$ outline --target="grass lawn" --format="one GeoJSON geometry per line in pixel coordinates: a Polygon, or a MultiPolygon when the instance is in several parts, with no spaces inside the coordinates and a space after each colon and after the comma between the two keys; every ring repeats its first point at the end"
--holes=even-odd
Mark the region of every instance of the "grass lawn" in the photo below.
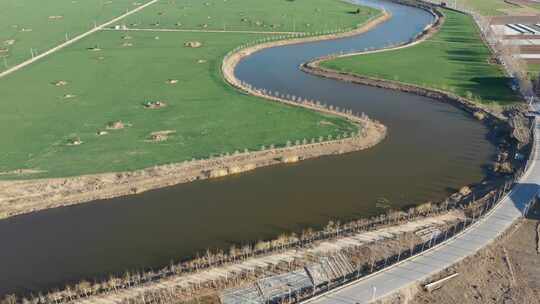
{"type": "MultiPolygon", "coordinates": [[[[102,31],[0,80],[1,99],[0,104],[0,173],[20,169],[43,170],[42,174],[25,174],[22,178],[54,177],[139,169],[159,164],[172,163],[245,149],[259,149],[263,145],[283,145],[289,140],[294,141],[355,131],[356,127],[343,119],[266,101],[242,94],[228,86],[221,77],[220,69],[223,56],[235,47],[268,35],[240,33],[126,32],[120,31],[102,31]],[[151,132],[170,131],[168,139],[158,143],[148,141],[151,132]],[[168,107],[147,110],[142,104],[148,101],[165,101],[168,107]],[[120,130],[106,130],[107,123],[121,121],[127,126],[120,130]],[[202,48],[190,48],[183,46],[186,41],[201,41],[202,48]],[[82,145],[67,145],[74,138],[80,138],[82,145]],[[98,45],[101,51],[87,50],[98,45]],[[107,131],[106,135],[98,136],[97,131],[107,131]],[[171,79],[178,80],[175,84],[166,83],[171,79]],[[54,85],[60,81],[66,81],[62,86],[54,85]]],[[[242,30],[272,30],[266,24],[280,24],[276,30],[284,31],[331,28],[338,24],[349,27],[366,21],[378,11],[360,7],[360,14],[351,14],[357,7],[338,0],[271,0],[267,1],[235,0],[179,0],[175,1],[163,0],[132,16],[133,20],[142,20],[141,25],[159,18],[160,27],[169,27],[180,18],[193,29],[203,22],[216,29],[223,22],[242,30]],[[252,21],[242,21],[242,16],[247,16],[252,21]],[[320,20],[332,20],[325,24],[320,20]],[[253,20],[262,20],[262,25],[253,20]]],[[[121,13],[131,1],[72,1],[57,0],[52,7],[44,6],[24,18],[15,18],[31,7],[31,0],[5,0],[0,7],[12,11],[0,13],[10,17],[1,21],[17,38],[11,54],[19,54],[19,48],[33,39],[18,39],[19,35],[43,35],[42,46],[52,44],[64,35],[64,28],[53,28],[49,15],[65,15],[58,22],[74,31],[82,31],[99,15],[99,22],[114,17],[114,12],[121,13]],[[14,23],[33,28],[33,32],[21,32],[7,26],[14,23]],[[68,10],[59,11],[60,3],[71,5],[68,10]]],[[[21,178],[13,175],[0,174],[0,179],[21,178]]]]}
{"type": "Polygon", "coordinates": [[[298,108],[286,106],[242,94],[226,85],[219,74],[222,55],[236,46],[259,37],[251,34],[167,33],[130,32],[132,47],[123,47],[123,32],[101,32],[0,81],[0,90],[3,96],[0,106],[0,172],[22,168],[45,170],[44,174],[28,176],[65,176],[110,171],[139,169],[158,164],[177,162],[246,148],[255,149],[272,144],[281,145],[291,141],[313,138],[357,130],[354,126],[341,119],[298,108]],[[105,130],[106,124],[120,120],[133,126],[120,130],[108,130],[109,134],[97,137],[96,131],[105,130]],[[167,141],[158,143],[148,142],[150,132],[174,130],[167,141]],[[143,102],[155,100],[165,101],[168,106],[160,109],[144,109],[143,102]],[[197,40],[204,45],[200,48],[185,48],[183,42],[197,40]],[[72,137],[80,137],[83,142],[79,147],[66,145],[72,137]],[[50,83],[63,79],[69,84],[59,87],[50,83]],[[86,49],[98,43],[102,51],[94,52],[86,49]],[[178,80],[177,84],[167,84],[168,79],[178,80]],[[66,99],[67,93],[76,97],[66,99]]]}
{"type": "Polygon", "coordinates": [[[414,46],[398,50],[341,58],[325,62],[321,65],[327,68],[360,74],[373,77],[415,84],[450,91],[465,97],[472,97],[482,103],[501,105],[506,105],[519,100],[508,85],[508,81],[500,67],[488,63],[490,53],[487,47],[483,44],[473,20],[469,17],[463,14],[448,10],[443,10],[446,20],[439,32],[428,40],[414,46]]]}
{"type": "Polygon", "coordinates": [[[177,0],[167,1],[163,0],[137,14],[124,19],[121,23],[134,28],[166,28],[189,29],[228,30],[273,31],[290,31],[311,32],[333,30],[340,28],[351,28],[363,23],[369,18],[378,14],[377,10],[363,7],[358,14],[353,14],[359,6],[336,0],[267,0],[263,1],[245,0],[177,0]]]}
{"type": "MultiPolygon", "coordinates": [[[[145,3],[149,0],[80,0],[76,1],[70,0],[52,0],[44,2],[39,0],[1,0],[0,5],[0,49],[9,49],[6,59],[0,58],[0,71],[5,70],[6,66],[13,66],[31,57],[31,48],[40,53],[65,41],[66,33],[71,37],[91,29],[96,21],[99,24],[112,19],[129,9],[135,8],[134,2],[145,3]],[[62,16],[62,19],[54,19],[54,16],[62,16]]],[[[7,54],[0,53],[0,57],[7,54]]]]}

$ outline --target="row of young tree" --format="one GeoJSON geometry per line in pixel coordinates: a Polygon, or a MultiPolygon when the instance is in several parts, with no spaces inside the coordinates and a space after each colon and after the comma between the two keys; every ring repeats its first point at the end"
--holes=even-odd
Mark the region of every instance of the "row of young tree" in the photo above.
{"type": "MultiPolygon", "coordinates": [[[[178,263],[172,263],[168,266],[158,270],[135,271],[127,272],[121,276],[112,276],[107,280],[96,282],[82,281],[72,286],[67,286],[62,290],[57,290],[44,294],[40,294],[25,298],[18,299],[13,295],[8,295],[1,304],[10,304],[21,303],[30,304],[53,303],[57,304],[70,302],[76,299],[86,298],[95,295],[109,293],[161,280],[168,277],[186,275],[214,267],[237,263],[256,256],[260,256],[284,251],[293,248],[303,248],[311,246],[316,242],[327,240],[331,240],[364,231],[372,231],[385,226],[395,225],[416,219],[436,215],[458,206],[457,202],[446,201],[438,203],[426,203],[410,208],[406,211],[398,210],[389,210],[383,214],[376,216],[343,223],[339,221],[330,221],[321,231],[308,228],[299,233],[283,234],[275,239],[266,241],[260,241],[250,244],[231,246],[228,251],[219,249],[214,251],[208,250],[203,254],[199,254],[196,258],[178,263]]],[[[208,284],[192,285],[184,292],[188,294],[199,288],[208,287],[219,287],[209,281],[208,284]]]]}

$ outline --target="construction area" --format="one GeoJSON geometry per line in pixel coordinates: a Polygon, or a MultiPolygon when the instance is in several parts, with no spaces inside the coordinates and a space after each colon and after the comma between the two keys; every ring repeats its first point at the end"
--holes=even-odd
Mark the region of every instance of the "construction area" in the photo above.
{"type": "Polygon", "coordinates": [[[506,45],[516,57],[522,59],[528,64],[536,64],[540,63],[540,16],[506,16],[504,17],[493,17],[491,20],[491,28],[497,35],[502,43],[506,45]]]}

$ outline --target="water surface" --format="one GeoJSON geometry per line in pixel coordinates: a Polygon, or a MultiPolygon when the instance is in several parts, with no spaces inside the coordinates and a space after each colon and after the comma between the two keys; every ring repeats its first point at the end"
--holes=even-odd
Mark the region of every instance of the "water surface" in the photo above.
{"type": "Polygon", "coordinates": [[[484,169],[495,151],[486,138],[486,128],[462,112],[448,105],[413,95],[318,78],[299,71],[298,66],[309,59],[332,53],[375,47],[409,40],[433,20],[427,12],[390,3],[361,0],[356,3],[384,6],[394,17],[371,32],[358,36],[337,40],[274,48],[259,52],[240,63],[237,72],[238,77],[258,87],[309,98],[366,113],[389,127],[389,137],[372,149],[337,157],[326,157],[297,164],[259,169],[254,172],[222,179],[185,184],[132,196],[49,210],[0,221],[0,294],[41,290],[84,278],[91,280],[104,274],[148,267],[159,267],[208,248],[227,247],[231,244],[273,237],[283,232],[324,225],[330,219],[344,220],[377,214],[384,211],[375,207],[376,199],[385,198],[395,207],[440,199],[462,185],[481,181],[484,169]]]}

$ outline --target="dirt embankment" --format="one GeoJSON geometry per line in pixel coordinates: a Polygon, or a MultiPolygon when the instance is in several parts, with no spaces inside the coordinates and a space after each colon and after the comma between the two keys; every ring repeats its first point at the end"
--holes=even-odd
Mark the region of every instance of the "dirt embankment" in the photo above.
{"type": "Polygon", "coordinates": [[[362,125],[364,131],[352,137],[318,143],[303,144],[296,146],[254,152],[240,153],[213,159],[191,161],[178,164],[165,165],[132,172],[111,173],[65,178],[0,182],[0,218],[6,218],[12,216],[56,207],[72,205],[99,199],[103,199],[138,193],[153,189],[210,178],[215,178],[248,171],[261,167],[299,161],[326,155],[336,155],[369,148],[380,142],[386,136],[386,127],[376,122],[365,121],[362,125]]]}
{"type": "Polygon", "coordinates": [[[186,162],[178,164],[164,165],[131,172],[119,172],[64,178],[0,182],[0,219],[47,209],[133,194],[183,183],[241,173],[262,167],[293,162],[329,155],[334,155],[358,151],[372,147],[384,139],[387,133],[386,127],[377,121],[373,121],[364,116],[356,116],[349,112],[341,112],[330,108],[326,108],[309,101],[295,102],[267,95],[262,91],[246,87],[234,76],[234,69],[241,59],[257,51],[274,46],[345,37],[365,32],[391,17],[386,11],[360,28],[348,32],[315,37],[300,38],[266,43],[241,50],[224,58],[222,69],[224,77],[230,84],[248,93],[283,103],[342,117],[358,125],[362,131],[354,136],[327,141],[296,144],[289,147],[252,152],[237,153],[216,158],[186,162]]]}

